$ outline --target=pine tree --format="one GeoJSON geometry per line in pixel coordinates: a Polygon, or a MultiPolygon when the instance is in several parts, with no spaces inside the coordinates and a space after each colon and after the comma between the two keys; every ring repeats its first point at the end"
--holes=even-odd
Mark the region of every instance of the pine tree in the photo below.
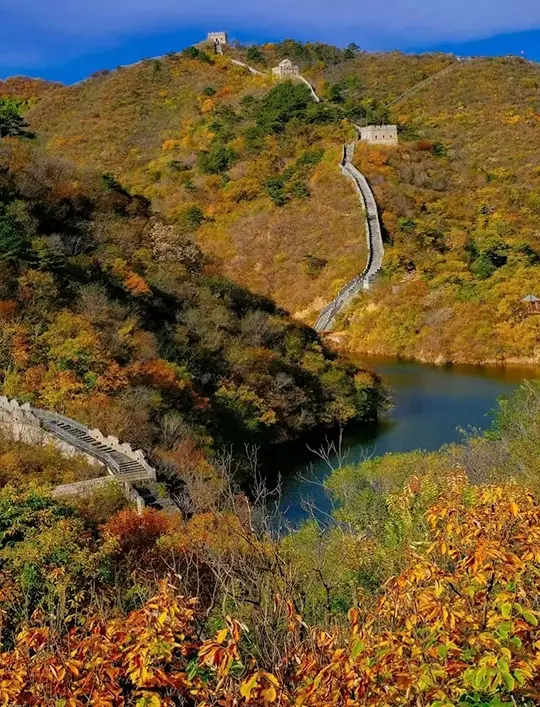
{"type": "Polygon", "coordinates": [[[28,125],[20,113],[21,107],[19,102],[3,97],[0,101],[0,138],[11,137],[35,137],[32,133],[27,130],[28,125]]]}

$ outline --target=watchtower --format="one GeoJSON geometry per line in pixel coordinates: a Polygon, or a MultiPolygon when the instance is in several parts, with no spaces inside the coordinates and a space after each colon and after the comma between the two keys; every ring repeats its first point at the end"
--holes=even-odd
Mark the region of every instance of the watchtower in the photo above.
{"type": "Polygon", "coordinates": [[[300,70],[298,66],[293,64],[289,59],[285,59],[280,62],[278,66],[272,69],[272,75],[277,78],[287,78],[299,76],[300,70]]]}
{"type": "Polygon", "coordinates": [[[371,125],[359,128],[361,141],[373,144],[394,145],[398,145],[398,134],[396,125],[371,125]]]}
{"type": "Polygon", "coordinates": [[[207,36],[207,41],[212,43],[215,45],[219,45],[223,46],[227,45],[228,41],[227,32],[209,32],[207,36]]]}

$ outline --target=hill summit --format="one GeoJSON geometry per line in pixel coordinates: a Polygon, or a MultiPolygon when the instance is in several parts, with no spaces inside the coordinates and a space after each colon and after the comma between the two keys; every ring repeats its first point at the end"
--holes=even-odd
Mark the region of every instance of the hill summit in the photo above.
{"type": "Polygon", "coordinates": [[[338,166],[344,142],[356,139],[354,124],[396,123],[399,130],[399,147],[359,145],[355,163],[367,177],[376,196],[387,246],[383,271],[375,287],[356,302],[339,325],[346,332],[345,343],[353,351],[410,356],[426,360],[476,362],[510,360],[537,361],[538,321],[527,314],[519,300],[535,291],[538,273],[539,115],[537,65],[517,58],[459,60],[446,54],[375,54],[289,40],[278,44],[244,47],[203,45],[94,76],[76,86],[65,87],[10,79],[0,89],[28,100],[27,120],[47,150],[112,175],[130,190],[151,198],[155,208],[181,231],[194,238],[219,271],[255,291],[270,296],[302,320],[313,324],[323,306],[366,265],[364,217],[350,184],[340,174],[338,166]],[[298,81],[274,81],[270,69],[289,58],[323,100],[317,105],[306,86],[298,81]]]}

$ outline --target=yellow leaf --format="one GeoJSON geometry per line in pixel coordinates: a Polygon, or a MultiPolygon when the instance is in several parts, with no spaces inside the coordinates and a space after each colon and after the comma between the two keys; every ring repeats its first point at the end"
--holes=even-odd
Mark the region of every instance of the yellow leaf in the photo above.
{"type": "Polygon", "coordinates": [[[247,699],[250,699],[251,692],[256,685],[258,676],[256,672],[254,675],[247,679],[243,682],[240,688],[240,694],[247,699]]]}
{"type": "Polygon", "coordinates": [[[219,643],[223,643],[226,637],[228,632],[228,628],[223,628],[225,629],[220,630],[217,635],[216,638],[216,642],[219,643]]]}
{"type": "Polygon", "coordinates": [[[277,693],[274,687],[273,686],[269,686],[269,687],[262,691],[261,694],[263,698],[269,702],[271,702],[275,701],[277,697],[277,693]]]}
{"type": "Polygon", "coordinates": [[[277,678],[272,674],[267,672],[261,672],[260,675],[272,685],[277,688],[278,686],[279,688],[279,682],[277,678]]]}
{"type": "Polygon", "coordinates": [[[518,517],[517,516],[519,512],[519,508],[517,504],[513,501],[511,502],[510,503],[510,510],[511,512],[514,517],[518,517]]]}

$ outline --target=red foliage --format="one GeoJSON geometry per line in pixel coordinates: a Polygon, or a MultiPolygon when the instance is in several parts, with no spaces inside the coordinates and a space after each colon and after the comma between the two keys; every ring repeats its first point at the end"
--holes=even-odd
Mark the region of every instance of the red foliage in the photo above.
{"type": "Polygon", "coordinates": [[[17,302],[14,300],[0,300],[0,320],[4,321],[8,321],[12,319],[15,312],[17,308],[17,302]]]}
{"type": "Polygon", "coordinates": [[[427,152],[431,152],[432,151],[434,146],[432,142],[428,140],[424,139],[418,141],[417,145],[417,149],[421,151],[427,152]]]}
{"type": "Polygon", "coordinates": [[[121,553],[126,553],[134,550],[142,556],[153,549],[158,540],[172,530],[175,524],[175,519],[163,513],[159,513],[150,509],[146,509],[139,515],[135,510],[126,509],[113,516],[103,527],[105,534],[116,539],[119,543],[121,553]]]}

